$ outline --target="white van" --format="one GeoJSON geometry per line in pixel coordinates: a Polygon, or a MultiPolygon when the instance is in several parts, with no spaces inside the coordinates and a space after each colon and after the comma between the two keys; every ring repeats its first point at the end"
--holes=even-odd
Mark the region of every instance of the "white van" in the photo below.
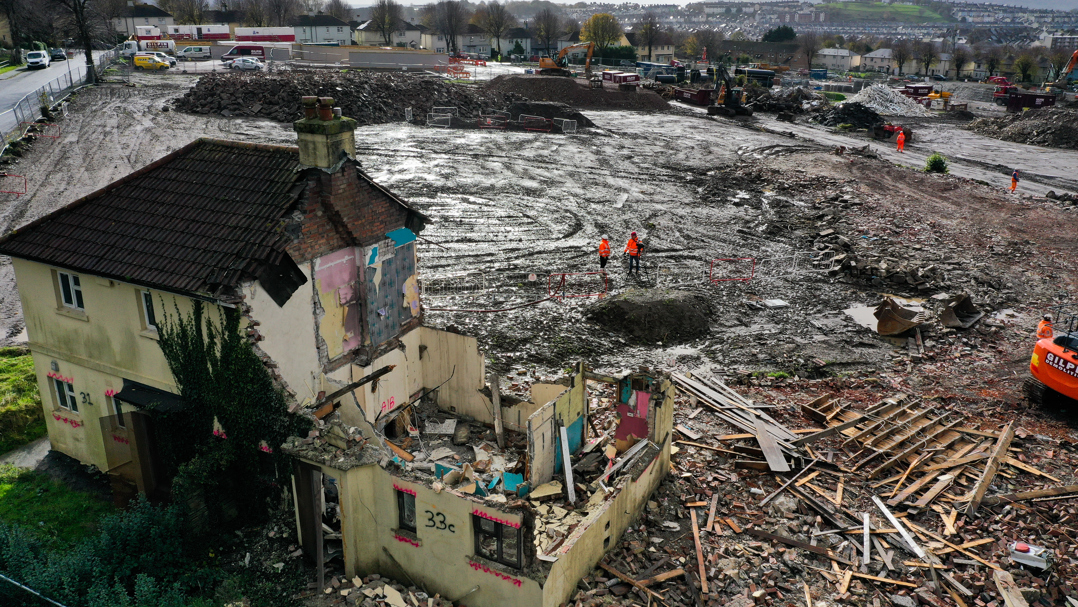
{"type": "Polygon", "coordinates": [[[180,61],[199,60],[207,60],[212,59],[211,51],[209,46],[186,46],[176,52],[176,56],[180,61]]]}
{"type": "Polygon", "coordinates": [[[267,58],[265,48],[261,45],[235,45],[220,59],[223,61],[249,56],[263,61],[267,58]]]}

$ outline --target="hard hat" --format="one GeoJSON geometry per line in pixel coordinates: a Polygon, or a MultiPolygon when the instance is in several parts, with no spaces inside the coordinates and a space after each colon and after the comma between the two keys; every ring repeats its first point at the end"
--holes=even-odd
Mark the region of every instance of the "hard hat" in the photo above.
{"type": "Polygon", "coordinates": [[[601,236],[602,241],[603,240],[607,240],[609,239],[608,235],[605,234],[601,236]]]}
{"type": "Polygon", "coordinates": [[[632,233],[631,231],[631,236],[636,236],[637,234],[634,230],[632,233]]]}
{"type": "Polygon", "coordinates": [[[1043,314],[1043,319],[1050,322],[1052,321],[1052,316],[1049,314],[1045,314],[1044,316],[1043,314]]]}

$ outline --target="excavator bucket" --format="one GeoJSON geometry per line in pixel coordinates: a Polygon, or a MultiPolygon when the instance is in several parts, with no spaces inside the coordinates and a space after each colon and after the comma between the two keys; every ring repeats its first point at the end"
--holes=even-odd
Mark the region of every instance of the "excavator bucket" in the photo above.
{"type": "Polygon", "coordinates": [[[940,315],[941,322],[945,327],[966,329],[970,327],[985,315],[972,302],[967,294],[962,294],[955,297],[946,304],[944,309],[940,315]]]}
{"type": "Polygon", "coordinates": [[[877,333],[884,336],[898,335],[916,327],[924,321],[923,313],[904,308],[890,298],[885,298],[876,308],[874,314],[877,320],[877,333]]]}

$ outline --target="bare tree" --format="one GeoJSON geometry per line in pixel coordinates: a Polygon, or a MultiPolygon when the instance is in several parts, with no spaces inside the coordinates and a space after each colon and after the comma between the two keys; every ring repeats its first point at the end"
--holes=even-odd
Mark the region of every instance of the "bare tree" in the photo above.
{"type": "Polygon", "coordinates": [[[613,46],[620,40],[623,32],[618,20],[610,13],[598,13],[591,16],[584,24],[581,31],[581,38],[594,43],[598,50],[613,46]]]}
{"type": "Polygon", "coordinates": [[[485,13],[480,20],[479,27],[495,42],[499,58],[503,52],[500,45],[502,39],[508,34],[509,30],[517,25],[517,19],[507,8],[506,4],[499,3],[497,0],[493,0],[485,7],[485,13]]]}
{"type": "Polygon", "coordinates": [[[896,62],[899,76],[903,74],[904,65],[913,57],[913,50],[909,42],[905,40],[897,40],[892,45],[892,60],[896,62]]]}
{"type": "Polygon", "coordinates": [[[990,46],[983,49],[981,59],[985,65],[988,76],[994,76],[999,68],[1003,59],[1002,52],[998,46],[990,46]]]}
{"type": "Polygon", "coordinates": [[[1054,80],[1060,81],[1063,71],[1066,67],[1072,55],[1061,49],[1058,49],[1049,53],[1048,58],[1054,80]]]}
{"type": "Polygon", "coordinates": [[[929,69],[938,62],[940,55],[937,45],[932,41],[918,43],[915,47],[916,60],[921,64],[921,73],[925,76],[929,76],[929,69]]]}
{"type": "Polygon", "coordinates": [[[351,7],[342,0],[328,0],[325,5],[324,8],[325,13],[346,22],[350,20],[351,7]]]}
{"type": "Polygon", "coordinates": [[[298,0],[302,12],[309,15],[313,15],[323,11],[325,4],[325,0],[298,0]]]}
{"type": "Polygon", "coordinates": [[[1020,77],[1020,82],[1030,82],[1032,79],[1032,75],[1036,68],[1036,60],[1033,54],[1028,52],[1024,52],[1016,58],[1013,64],[1013,68],[1020,77]]]}
{"type": "Polygon", "coordinates": [[[91,11],[91,0],[52,0],[61,10],[70,16],[77,31],[78,41],[83,48],[86,64],[88,82],[92,83],[96,81],[96,73],[92,51],[93,33],[93,15],[91,11]]]}
{"type": "Polygon", "coordinates": [[[208,0],[172,0],[172,12],[177,23],[182,24],[199,24],[203,22],[203,15],[209,8],[209,4],[208,0]]]}
{"type": "Polygon", "coordinates": [[[706,52],[713,54],[717,51],[718,44],[723,40],[723,33],[707,28],[702,28],[695,31],[693,35],[696,41],[699,46],[699,50],[697,54],[702,55],[706,52]]]}
{"type": "Polygon", "coordinates": [[[285,26],[289,24],[297,14],[301,12],[301,6],[298,0],[265,0],[266,11],[268,15],[268,21],[275,26],[285,26]]]}
{"type": "Polygon", "coordinates": [[[968,63],[970,59],[970,54],[967,48],[958,44],[952,52],[952,62],[955,67],[955,79],[961,79],[961,72],[966,63],[968,63]]]}
{"type": "Polygon", "coordinates": [[[817,35],[813,32],[810,32],[798,35],[797,40],[800,48],[806,57],[806,62],[811,69],[812,61],[820,49],[821,43],[817,35]]]}
{"type": "Polygon", "coordinates": [[[457,53],[457,38],[463,31],[469,20],[470,14],[461,0],[443,0],[435,4],[429,4],[424,7],[422,12],[424,25],[436,31],[446,38],[447,48],[450,52],[457,53]]]}
{"type": "Polygon", "coordinates": [[[269,25],[270,21],[270,17],[267,0],[242,0],[235,6],[244,14],[244,23],[249,26],[258,27],[265,27],[269,25]]]}
{"type": "Polygon", "coordinates": [[[380,33],[384,42],[387,46],[391,44],[391,39],[392,33],[403,19],[402,14],[402,7],[394,0],[378,0],[372,11],[372,26],[374,30],[380,33]]]}
{"type": "Polygon", "coordinates": [[[562,20],[559,14],[550,8],[545,8],[538,13],[533,20],[533,25],[536,38],[549,53],[552,45],[562,34],[562,20]]]}
{"type": "Polygon", "coordinates": [[[29,40],[26,36],[31,28],[30,22],[35,12],[27,0],[0,0],[0,13],[6,18],[11,34],[14,53],[13,60],[15,64],[22,64],[21,52],[23,45],[28,45],[29,40]]]}
{"type": "Polygon", "coordinates": [[[651,61],[653,56],[653,47],[660,37],[662,29],[657,15],[651,11],[647,11],[644,15],[640,26],[637,33],[637,43],[642,46],[646,46],[648,50],[648,60],[651,61]]]}

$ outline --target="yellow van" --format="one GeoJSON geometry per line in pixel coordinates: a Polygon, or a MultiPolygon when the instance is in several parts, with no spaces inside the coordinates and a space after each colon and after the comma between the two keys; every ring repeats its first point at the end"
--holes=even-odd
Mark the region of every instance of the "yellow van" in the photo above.
{"type": "Polygon", "coordinates": [[[163,70],[169,69],[169,63],[161,59],[154,55],[148,54],[136,54],[133,59],[133,63],[136,69],[163,70]]]}

